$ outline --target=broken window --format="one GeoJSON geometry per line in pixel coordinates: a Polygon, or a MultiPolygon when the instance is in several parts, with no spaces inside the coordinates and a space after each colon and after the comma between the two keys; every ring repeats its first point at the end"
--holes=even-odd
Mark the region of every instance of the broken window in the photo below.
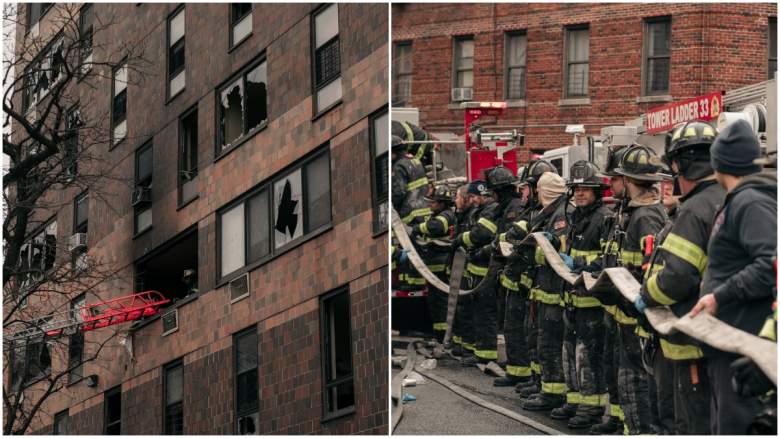
{"type": "Polygon", "coordinates": [[[267,107],[267,73],[266,62],[263,61],[246,69],[241,73],[239,78],[231,82],[219,92],[218,108],[219,112],[219,131],[220,135],[218,155],[246,136],[254,132],[264,125],[268,118],[267,107]]]}
{"type": "Polygon", "coordinates": [[[198,293],[198,243],[197,230],[193,230],[182,236],[165,243],[162,247],[137,262],[135,266],[135,290],[139,292],[150,290],[158,291],[174,305],[176,301],[198,293]]]}
{"type": "Polygon", "coordinates": [[[111,120],[112,132],[112,145],[116,145],[126,137],[127,131],[126,117],[127,101],[127,87],[128,73],[126,60],[124,61],[113,71],[113,92],[111,120]]]}
{"type": "Polygon", "coordinates": [[[134,209],[135,219],[135,235],[144,231],[152,226],[152,187],[153,165],[153,150],[151,141],[136,151],[136,163],[135,190],[132,197],[132,204],[134,209]]]}
{"type": "Polygon", "coordinates": [[[197,153],[198,141],[198,114],[197,107],[184,115],[179,121],[179,149],[180,153],[179,164],[179,205],[184,204],[197,196],[197,187],[195,179],[198,172],[198,157],[197,153]]]}
{"type": "Polygon", "coordinates": [[[374,225],[373,223],[374,234],[387,230],[388,224],[388,207],[387,203],[388,197],[388,143],[389,139],[388,134],[388,115],[387,108],[385,107],[377,113],[371,116],[370,135],[370,149],[373,159],[373,165],[372,167],[374,179],[373,197],[374,217],[374,225]]]}
{"type": "Polygon", "coordinates": [[[117,386],[107,391],[104,397],[104,420],[104,435],[121,435],[121,420],[122,408],[121,404],[122,400],[121,386],[117,386]]]}
{"type": "Polygon", "coordinates": [[[92,60],[93,34],[94,25],[93,4],[89,3],[86,3],[81,10],[79,21],[79,31],[80,45],[81,59],[85,66],[89,66],[92,60]]]}
{"type": "Polygon", "coordinates": [[[68,408],[56,414],[54,418],[53,429],[53,435],[65,435],[69,434],[69,413],[68,408]]]}
{"type": "Polygon", "coordinates": [[[258,341],[256,328],[254,326],[234,336],[235,366],[236,407],[237,421],[237,433],[243,435],[258,433],[259,386],[258,381],[258,341]]]}
{"type": "Polygon", "coordinates": [[[313,19],[314,35],[314,51],[313,55],[314,65],[314,88],[316,95],[316,109],[315,113],[319,113],[333,105],[341,99],[342,93],[340,70],[340,56],[338,10],[338,4],[331,4],[318,11],[313,19]]]}
{"type": "Polygon", "coordinates": [[[168,92],[168,97],[173,97],[185,88],[185,10],[183,4],[168,21],[168,79],[169,83],[168,92]]]}
{"type": "Polygon", "coordinates": [[[230,46],[232,47],[241,42],[251,34],[252,30],[252,3],[230,3],[230,11],[231,37],[230,46]]]}
{"type": "Polygon", "coordinates": [[[336,416],[354,410],[355,399],[352,360],[350,306],[349,289],[343,289],[327,294],[321,298],[321,306],[322,336],[324,388],[323,399],[324,417],[336,416]]]}
{"type": "Polygon", "coordinates": [[[23,86],[22,95],[22,109],[26,112],[30,107],[35,105],[46,97],[55,84],[63,78],[64,61],[63,54],[63,38],[61,35],[54,38],[47,48],[41,51],[39,55],[30,64],[26,70],[22,82],[23,86]]]}
{"type": "MultiPolygon", "coordinates": [[[[75,334],[69,335],[68,361],[68,384],[74,383],[80,380],[83,376],[83,358],[85,341],[84,334],[81,330],[76,330],[75,334]]],[[[71,301],[70,311],[71,313],[71,320],[74,322],[83,322],[83,318],[81,312],[86,303],[86,298],[83,293],[71,301]]]]}
{"type": "Polygon", "coordinates": [[[174,363],[170,364],[165,367],[165,379],[164,383],[165,393],[164,417],[165,425],[164,424],[165,435],[179,435],[183,434],[183,364],[180,359],[174,363]]]}
{"type": "Polygon", "coordinates": [[[274,197],[275,225],[274,224],[275,247],[278,248],[299,237],[303,234],[303,219],[301,206],[303,198],[303,194],[301,180],[301,169],[298,169],[274,183],[274,197]]]}

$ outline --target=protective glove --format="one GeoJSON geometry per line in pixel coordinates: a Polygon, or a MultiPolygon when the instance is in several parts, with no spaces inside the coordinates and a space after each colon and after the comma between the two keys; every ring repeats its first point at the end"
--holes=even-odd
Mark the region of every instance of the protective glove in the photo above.
{"type": "Polygon", "coordinates": [[[398,255],[398,259],[399,263],[406,263],[408,260],[408,251],[407,251],[404,249],[400,249],[398,255]]]}
{"type": "Polygon", "coordinates": [[[647,305],[644,301],[642,297],[643,296],[638,296],[634,301],[634,305],[636,309],[639,313],[644,314],[647,305]]]}
{"type": "Polygon", "coordinates": [[[563,253],[559,253],[559,254],[561,258],[569,269],[573,270],[575,265],[574,260],[574,258],[567,254],[563,253]]]}
{"type": "Polygon", "coordinates": [[[735,392],[744,397],[750,397],[762,395],[775,387],[772,383],[756,364],[749,357],[741,357],[733,362],[730,366],[732,373],[732,386],[735,392]]]}

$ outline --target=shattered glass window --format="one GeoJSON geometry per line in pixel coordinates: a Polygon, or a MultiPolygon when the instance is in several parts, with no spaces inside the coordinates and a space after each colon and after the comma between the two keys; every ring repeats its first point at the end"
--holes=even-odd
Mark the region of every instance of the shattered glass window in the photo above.
{"type": "Polygon", "coordinates": [[[225,148],[241,137],[243,133],[243,96],[244,92],[243,85],[243,80],[239,79],[229,86],[220,94],[221,110],[221,132],[223,141],[222,146],[225,148]]]}
{"type": "Polygon", "coordinates": [[[267,103],[267,65],[265,61],[249,68],[236,80],[223,89],[220,94],[219,111],[221,150],[226,149],[238,140],[264,124],[268,120],[267,103]]]}
{"type": "Polygon", "coordinates": [[[267,120],[267,107],[266,109],[267,95],[266,79],[267,75],[266,68],[266,63],[264,62],[249,72],[246,77],[247,93],[247,132],[251,130],[267,120]]]}
{"type": "Polygon", "coordinates": [[[274,227],[275,247],[278,248],[295,239],[303,235],[302,198],[301,169],[299,169],[276,182],[274,185],[274,200],[275,222],[274,227]]]}

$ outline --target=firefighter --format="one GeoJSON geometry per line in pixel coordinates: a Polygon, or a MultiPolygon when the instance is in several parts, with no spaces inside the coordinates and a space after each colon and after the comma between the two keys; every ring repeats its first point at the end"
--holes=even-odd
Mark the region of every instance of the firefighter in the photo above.
{"type": "MultiPolygon", "coordinates": [[[[601,302],[581,287],[565,292],[565,327],[563,361],[568,392],[566,405],[551,412],[551,418],[568,420],[569,428],[587,428],[600,422],[606,390],[602,369],[604,333],[604,313],[601,302]]],[[[598,270],[601,256],[601,241],[605,231],[605,219],[610,213],[602,202],[603,190],[608,186],[597,176],[600,172],[595,164],[582,160],[573,164],[570,170],[569,195],[573,200],[575,208],[571,214],[569,230],[566,241],[567,253],[561,256],[575,272],[598,270]]]]}
{"type": "MultiPolygon", "coordinates": [[[[421,256],[425,262],[428,269],[447,285],[449,281],[449,277],[446,271],[446,265],[450,254],[451,240],[456,220],[453,208],[454,198],[452,191],[445,185],[439,185],[434,192],[425,198],[429,203],[433,216],[425,222],[413,226],[411,234],[412,239],[418,238],[417,241],[421,248],[421,256]]],[[[447,318],[448,296],[440,291],[430,288],[427,297],[427,303],[435,335],[441,343],[447,329],[447,318]]]]}
{"type": "MultiPolygon", "coordinates": [[[[634,145],[627,150],[615,172],[623,176],[629,201],[624,211],[627,216],[623,239],[620,244],[618,258],[619,264],[627,269],[640,283],[650,257],[645,247],[664,226],[667,218],[658,190],[654,185],[663,179],[658,173],[659,166],[652,163],[659,159],[652,150],[644,146],[634,145]]],[[[624,416],[624,429],[628,434],[652,433],[652,407],[650,401],[649,375],[643,365],[640,339],[648,339],[650,334],[637,325],[637,318],[639,314],[633,305],[622,298],[616,302],[615,319],[618,324],[617,339],[619,354],[617,387],[620,403],[624,416]]]]}
{"type": "MultiPolygon", "coordinates": [[[[759,333],[774,298],[772,291],[775,281],[772,269],[772,258],[776,254],[777,224],[777,185],[775,173],[761,173],[761,166],[753,162],[760,157],[760,145],[748,122],[739,120],[723,129],[715,140],[710,151],[711,162],[716,178],[727,194],[722,208],[718,211],[707,249],[708,263],[700,290],[700,298],[690,313],[695,315],[702,311],[708,312],[727,324],[753,334],[759,333]]],[[[758,400],[740,397],[732,388],[729,366],[738,356],[709,348],[705,348],[708,361],[708,375],[712,390],[711,419],[713,434],[743,434],[762,407],[758,400]]]]}
{"type": "MultiPolygon", "coordinates": [[[[431,139],[428,133],[415,124],[403,121],[392,121],[392,126],[391,131],[392,135],[397,136],[406,142],[423,141],[427,141],[431,139]]],[[[411,155],[425,166],[432,164],[432,145],[423,143],[412,143],[407,148],[411,155]]]]}
{"type": "MultiPolygon", "coordinates": [[[[647,307],[668,306],[679,318],[688,313],[699,298],[699,289],[707,258],[706,248],[717,210],[725,198],[725,192],[715,180],[710,162],[709,149],[717,134],[714,128],[703,122],[690,122],[674,129],[665,152],[664,160],[671,165],[682,194],[677,208],[673,225],[665,227],[656,239],[656,247],[645,275],[640,295],[633,304],[641,314],[647,307]]],[[[706,362],[702,351],[695,341],[680,332],[673,335],[659,337],[661,357],[655,359],[669,363],[669,372],[664,372],[666,364],[659,364],[654,375],[659,392],[658,407],[663,430],[670,434],[709,434],[709,419],[710,386],[707,380],[706,362]],[[668,388],[672,389],[673,398],[669,399],[663,395],[668,388]],[[666,411],[672,411],[672,424],[668,424],[666,411]]]]}

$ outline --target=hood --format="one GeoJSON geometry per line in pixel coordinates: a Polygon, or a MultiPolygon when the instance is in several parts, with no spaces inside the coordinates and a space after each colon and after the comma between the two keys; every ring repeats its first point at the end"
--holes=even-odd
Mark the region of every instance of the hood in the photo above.
{"type": "Polygon", "coordinates": [[[777,192],[777,174],[773,171],[765,170],[760,173],[747,176],[743,178],[730,194],[731,195],[749,189],[754,189],[763,193],[765,193],[773,198],[776,198],[777,192]]]}
{"type": "Polygon", "coordinates": [[[631,198],[628,204],[629,207],[633,207],[646,206],[655,204],[660,203],[660,193],[654,186],[645,191],[635,198],[631,198]]]}

